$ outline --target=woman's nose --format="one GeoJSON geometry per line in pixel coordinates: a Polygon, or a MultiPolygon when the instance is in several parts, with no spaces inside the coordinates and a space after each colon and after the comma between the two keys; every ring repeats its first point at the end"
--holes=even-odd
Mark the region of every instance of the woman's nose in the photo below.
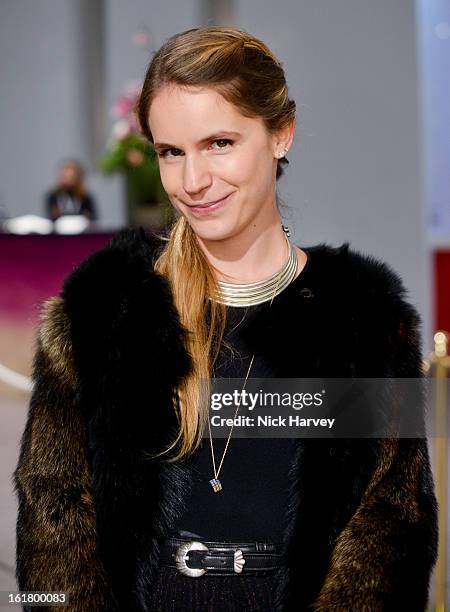
{"type": "Polygon", "coordinates": [[[211,182],[211,175],[209,171],[207,161],[197,158],[186,159],[183,178],[183,186],[185,191],[190,194],[198,193],[209,186],[211,182]]]}

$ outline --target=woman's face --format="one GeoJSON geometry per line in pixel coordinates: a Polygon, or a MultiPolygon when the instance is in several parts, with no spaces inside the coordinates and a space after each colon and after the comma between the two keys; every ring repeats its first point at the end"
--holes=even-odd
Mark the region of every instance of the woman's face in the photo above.
{"type": "Polygon", "coordinates": [[[152,102],[149,113],[149,123],[158,157],[162,183],[172,204],[187,220],[197,235],[205,240],[219,240],[235,236],[246,228],[257,233],[278,218],[275,196],[276,168],[276,154],[282,147],[275,136],[268,134],[261,119],[244,117],[241,112],[211,88],[188,87],[184,88],[172,85],[163,87],[152,102]],[[210,208],[199,208],[204,204],[218,201],[224,198],[224,202],[210,208]]]}
{"type": "Polygon", "coordinates": [[[74,187],[78,184],[79,180],[79,173],[77,168],[74,164],[68,163],[62,166],[59,171],[58,180],[59,184],[64,187],[69,188],[74,187]]]}

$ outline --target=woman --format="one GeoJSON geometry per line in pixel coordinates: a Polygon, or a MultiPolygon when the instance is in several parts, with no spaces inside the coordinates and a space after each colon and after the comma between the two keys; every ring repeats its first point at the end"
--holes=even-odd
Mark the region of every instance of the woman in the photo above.
{"type": "Polygon", "coordinates": [[[46,206],[48,217],[53,221],[64,215],[83,215],[92,220],[96,220],[97,216],[94,202],[92,197],[87,191],[84,182],[84,169],[78,160],[68,159],[62,161],[59,166],[58,171],[57,185],[46,196],[46,206]]]}
{"type": "Polygon", "coordinates": [[[421,377],[419,315],[405,299],[402,281],[387,264],[352,250],[347,242],[336,249],[323,243],[304,250],[291,244],[280,222],[275,189],[294,136],[295,102],[290,101],[281,64],[261,41],[236,28],[204,27],[176,34],[156,53],[148,69],[137,108],[141,130],[157,150],[162,182],[179,216],[165,241],[145,234],[143,229],[122,231],[108,246],[90,256],[66,279],[61,294],[46,301],[34,364],[34,390],[15,477],[19,503],[17,534],[17,576],[20,589],[70,591],[69,610],[266,610],[425,610],[437,543],[436,504],[426,439],[263,439],[213,438],[199,384],[210,376],[248,379],[254,377],[295,378],[421,377]]]}

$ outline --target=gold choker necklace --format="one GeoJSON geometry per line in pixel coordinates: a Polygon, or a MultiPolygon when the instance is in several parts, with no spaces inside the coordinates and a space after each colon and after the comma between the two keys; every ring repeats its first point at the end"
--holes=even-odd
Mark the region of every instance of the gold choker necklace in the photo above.
{"type": "Polygon", "coordinates": [[[289,240],[288,236],[284,234],[288,245],[289,253],[288,259],[281,269],[268,278],[258,282],[241,284],[229,283],[222,281],[218,281],[220,292],[211,299],[229,306],[245,307],[260,304],[274,297],[283,291],[292,281],[295,277],[297,269],[298,262],[296,250],[289,240]]]}

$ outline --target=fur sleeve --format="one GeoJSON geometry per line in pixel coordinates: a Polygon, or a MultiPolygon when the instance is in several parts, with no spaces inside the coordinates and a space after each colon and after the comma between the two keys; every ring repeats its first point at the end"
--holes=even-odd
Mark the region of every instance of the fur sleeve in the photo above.
{"type": "MultiPolygon", "coordinates": [[[[311,607],[315,612],[336,611],[368,612],[405,610],[418,612],[426,610],[431,573],[437,557],[437,506],[426,438],[392,438],[379,439],[377,463],[360,504],[336,540],[327,574],[318,597],[311,607]]],[[[362,367],[359,376],[389,377],[417,378],[422,376],[422,363],[420,347],[420,318],[416,310],[404,297],[406,291],[399,276],[383,262],[370,262],[359,257],[357,313],[359,334],[364,339],[365,351],[375,355],[373,363],[364,353],[364,346],[360,345],[362,367]],[[363,274],[371,269],[372,274],[363,274]],[[376,317],[367,314],[376,312],[376,317]]]]}
{"type": "MultiPolygon", "coordinates": [[[[95,515],[92,501],[83,418],[77,407],[77,378],[73,364],[69,323],[61,297],[52,297],[44,303],[33,365],[33,388],[26,425],[21,441],[19,461],[13,475],[18,504],[16,555],[16,578],[20,590],[65,591],[69,594],[68,612],[115,610],[104,571],[97,557],[95,515]]],[[[48,610],[61,609],[48,606],[48,610]]]]}

